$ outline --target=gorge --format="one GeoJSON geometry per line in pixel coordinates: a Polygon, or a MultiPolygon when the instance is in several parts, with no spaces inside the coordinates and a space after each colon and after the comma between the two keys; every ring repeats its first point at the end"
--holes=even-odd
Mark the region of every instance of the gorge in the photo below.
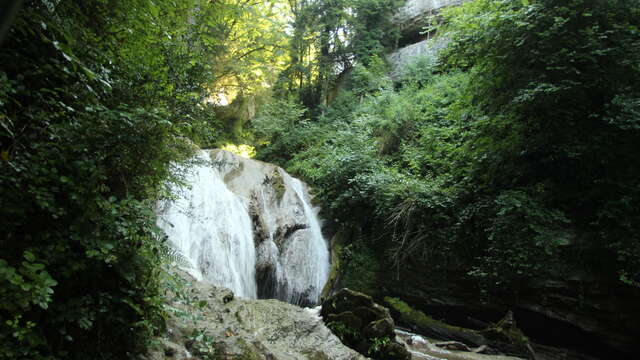
{"type": "Polygon", "coordinates": [[[624,0],[4,0],[0,17],[0,360],[282,360],[429,359],[628,360],[637,358],[640,314],[640,52],[640,2],[624,0]]]}

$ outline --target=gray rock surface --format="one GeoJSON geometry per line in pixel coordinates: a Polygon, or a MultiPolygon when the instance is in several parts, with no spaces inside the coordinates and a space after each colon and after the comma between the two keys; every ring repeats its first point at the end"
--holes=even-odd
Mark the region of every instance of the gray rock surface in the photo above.
{"type": "Polygon", "coordinates": [[[450,40],[445,36],[439,36],[434,38],[418,42],[399,49],[387,56],[387,58],[392,68],[391,77],[395,79],[399,77],[407,66],[422,58],[429,58],[430,60],[435,62],[440,51],[446,48],[450,40]]]}
{"type": "Polygon", "coordinates": [[[446,7],[459,5],[469,0],[407,0],[405,4],[401,7],[394,18],[394,22],[400,26],[401,34],[402,38],[412,37],[421,31],[423,27],[429,25],[433,17],[438,15],[441,10],[446,7]]]}
{"type": "Polygon", "coordinates": [[[171,316],[168,321],[168,335],[159,341],[159,347],[148,356],[147,360],[219,359],[310,360],[357,360],[366,358],[342,344],[338,338],[325,326],[318,314],[318,309],[301,308],[278,300],[251,300],[235,298],[229,301],[229,290],[197,281],[185,273],[180,272],[180,276],[186,283],[182,289],[169,293],[167,307],[171,316]]]}
{"type": "Polygon", "coordinates": [[[500,355],[489,355],[465,351],[449,350],[441,348],[435,345],[438,342],[416,334],[401,330],[396,330],[397,337],[405,344],[412,355],[412,359],[420,359],[433,360],[437,359],[448,360],[524,360],[524,359],[516,357],[500,355]]]}

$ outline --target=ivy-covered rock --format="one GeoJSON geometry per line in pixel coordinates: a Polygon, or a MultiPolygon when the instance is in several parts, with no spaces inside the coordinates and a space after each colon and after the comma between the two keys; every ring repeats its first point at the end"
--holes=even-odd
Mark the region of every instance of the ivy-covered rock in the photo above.
{"type": "Polygon", "coordinates": [[[342,341],[346,345],[356,350],[362,354],[380,360],[409,360],[411,356],[402,343],[398,342],[394,331],[395,325],[388,309],[374,302],[370,296],[362,293],[347,289],[342,289],[323,303],[321,313],[322,317],[327,325],[342,341]]]}

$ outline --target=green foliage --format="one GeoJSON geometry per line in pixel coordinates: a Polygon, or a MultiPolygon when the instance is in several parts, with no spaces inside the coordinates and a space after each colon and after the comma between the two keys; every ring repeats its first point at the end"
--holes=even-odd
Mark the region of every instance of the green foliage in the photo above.
{"type": "Polygon", "coordinates": [[[392,24],[392,14],[402,2],[395,0],[330,0],[314,1],[302,0],[290,2],[294,16],[293,33],[289,47],[290,60],[277,85],[278,94],[295,94],[305,106],[315,115],[322,108],[326,107],[332,99],[335,89],[343,78],[356,63],[367,65],[378,62],[384,55],[385,50],[392,48],[398,35],[397,26],[392,24]]]}
{"type": "Polygon", "coordinates": [[[351,91],[357,96],[361,98],[366,95],[376,93],[385,90],[389,90],[393,85],[391,80],[386,75],[387,67],[380,57],[376,56],[372,56],[368,62],[368,66],[357,64],[355,65],[349,78],[351,91]]]}
{"type": "Polygon", "coordinates": [[[497,285],[502,285],[506,282],[511,283],[525,280],[530,276],[542,273],[553,264],[560,262],[559,253],[562,247],[570,244],[570,236],[563,226],[570,221],[560,211],[549,209],[522,191],[508,191],[499,195],[495,200],[496,212],[487,230],[488,235],[487,239],[486,254],[478,266],[470,274],[483,278],[487,278],[497,285]]]}
{"type": "MultiPolygon", "coordinates": [[[[311,121],[297,124],[277,151],[288,156],[282,161],[271,154],[271,144],[258,149],[258,155],[277,161],[314,184],[332,217],[346,226],[365,229],[363,247],[388,256],[389,264],[399,268],[408,263],[437,273],[451,268],[464,269],[469,278],[489,291],[498,291],[507,283],[513,293],[526,289],[529,280],[563,269],[591,269],[598,276],[637,287],[639,279],[640,170],[634,157],[640,150],[637,127],[640,50],[638,4],[623,1],[543,0],[533,2],[478,0],[446,11],[444,15],[449,25],[442,28],[453,41],[439,58],[425,57],[404,68],[393,86],[376,56],[351,68],[333,102],[311,121]]],[[[346,271],[358,274],[360,265],[346,271]]]]}
{"type": "Polygon", "coordinates": [[[0,51],[0,186],[2,193],[0,240],[0,359],[124,359],[143,353],[150,338],[164,330],[164,310],[160,287],[163,262],[176,260],[155,223],[154,205],[167,195],[171,183],[181,182],[176,166],[191,157],[195,143],[213,142],[219,125],[213,116],[213,108],[202,103],[209,96],[207,85],[214,73],[208,59],[214,49],[211,36],[205,36],[208,7],[199,1],[74,1],[54,2],[35,0],[27,2],[0,51]]]}
{"type": "Polygon", "coordinates": [[[373,249],[371,244],[367,244],[360,240],[351,243],[342,248],[340,254],[340,259],[342,266],[341,271],[345,274],[341,280],[343,286],[350,289],[373,295],[379,292],[376,280],[379,269],[379,262],[373,249]]]}
{"type": "Polygon", "coordinates": [[[390,15],[399,4],[394,0],[314,1],[267,2],[248,7],[241,1],[160,0],[64,1],[30,0],[0,49],[0,179],[3,225],[0,231],[0,359],[122,359],[141,353],[149,338],[163,329],[164,316],[159,287],[163,261],[180,259],[169,250],[155,224],[153,209],[157,200],[168,196],[168,184],[181,181],[175,167],[189,158],[195,144],[207,146],[221,142],[221,131],[229,126],[215,116],[224,112],[205,101],[224,93],[241,96],[257,92],[261,84],[274,84],[277,71],[285,68],[273,89],[276,100],[263,106],[251,124],[261,158],[277,162],[308,180],[317,188],[330,218],[364,233],[342,249],[346,281],[355,288],[372,289],[380,265],[416,264],[435,273],[458,266],[490,290],[526,288],[528,281],[554,270],[547,263],[591,269],[600,277],[619,280],[632,287],[640,285],[640,168],[637,161],[640,106],[640,4],[623,0],[476,0],[444,12],[451,45],[439,59],[425,57],[404,69],[395,83],[386,75],[384,52],[396,45],[390,15]],[[290,10],[293,18],[289,48],[283,46],[287,32],[279,31],[290,10]],[[570,256],[577,247],[581,257],[570,256]]]}
{"type": "Polygon", "coordinates": [[[370,339],[371,343],[371,345],[369,348],[368,353],[369,355],[374,357],[375,359],[375,355],[381,352],[385,347],[391,343],[391,338],[387,337],[380,338],[377,337],[375,338],[370,339]]]}
{"type": "Polygon", "coordinates": [[[47,309],[53,293],[53,288],[58,284],[45,270],[44,264],[35,262],[35,255],[31,252],[25,251],[23,256],[24,260],[17,269],[9,266],[5,260],[0,259],[0,268],[3,283],[9,285],[0,290],[4,300],[1,305],[3,310],[14,311],[32,306],[37,306],[43,309],[47,309]]]}
{"type": "Polygon", "coordinates": [[[304,125],[306,121],[304,117],[306,110],[292,98],[288,98],[274,101],[263,106],[258,114],[252,121],[252,129],[258,141],[268,145],[267,152],[263,154],[263,158],[268,158],[272,160],[288,161],[288,151],[297,148],[304,139],[298,130],[304,125]]]}
{"type": "MultiPolygon", "coordinates": [[[[340,339],[345,343],[354,345],[360,341],[361,344],[363,335],[359,331],[344,323],[339,321],[331,321],[327,323],[327,327],[340,339]]],[[[391,343],[391,339],[387,337],[380,338],[376,337],[374,338],[369,338],[365,340],[369,346],[366,350],[366,354],[374,359],[384,358],[384,354],[383,351],[385,347],[391,343]]]]}
{"type": "Polygon", "coordinates": [[[360,336],[360,332],[341,322],[336,321],[332,321],[327,323],[327,327],[337,336],[341,339],[347,338],[348,337],[352,338],[356,338],[360,336]]]}
{"type": "Polygon", "coordinates": [[[282,100],[277,100],[264,106],[256,118],[252,121],[254,129],[255,135],[259,138],[272,140],[280,135],[285,131],[296,126],[298,122],[302,121],[305,110],[302,106],[298,104],[292,99],[286,99],[282,100]]]}
{"type": "Polygon", "coordinates": [[[639,263],[629,262],[631,252],[637,254],[637,226],[638,211],[628,207],[639,202],[638,166],[633,154],[640,150],[635,116],[637,109],[640,51],[640,39],[638,35],[640,7],[637,3],[625,1],[544,0],[532,2],[502,1],[477,1],[453,12],[454,43],[445,57],[450,66],[472,67],[474,100],[491,116],[501,120],[480,128],[480,136],[487,142],[484,151],[490,157],[483,168],[501,166],[503,172],[485,178],[493,187],[506,188],[514,185],[544,189],[540,196],[566,213],[573,222],[586,229],[592,246],[613,255],[608,257],[614,260],[606,267],[617,267],[620,274],[637,274],[639,263]],[[496,141],[496,133],[503,133],[509,128],[508,143],[496,141]],[[628,210],[625,214],[611,215],[614,208],[628,210]]]}

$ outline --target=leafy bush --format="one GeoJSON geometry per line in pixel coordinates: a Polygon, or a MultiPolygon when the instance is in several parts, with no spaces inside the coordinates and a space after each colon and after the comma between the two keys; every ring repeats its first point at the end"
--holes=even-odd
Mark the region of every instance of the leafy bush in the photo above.
{"type": "Polygon", "coordinates": [[[495,216],[491,221],[487,229],[488,235],[485,255],[482,260],[472,274],[481,278],[487,278],[495,284],[500,285],[507,283],[511,286],[523,286],[522,280],[527,280],[531,277],[540,276],[554,264],[560,262],[559,255],[560,248],[571,244],[568,232],[565,228],[569,221],[560,211],[551,209],[538,202],[522,191],[506,191],[498,196],[495,200],[495,216]]]}
{"type": "Polygon", "coordinates": [[[209,75],[208,70],[191,64],[200,58],[199,45],[185,28],[173,26],[173,22],[188,24],[188,10],[172,2],[138,0],[134,3],[69,1],[57,2],[34,0],[27,3],[0,51],[0,186],[2,193],[0,240],[0,359],[124,359],[143,353],[151,337],[164,330],[164,313],[160,282],[161,265],[168,246],[156,225],[154,210],[157,200],[167,195],[168,182],[180,182],[173,165],[186,161],[194,151],[194,144],[186,138],[204,140],[214,131],[205,119],[212,114],[198,105],[206,90],[201,81],[209,75]],[[166,47],[175,52],[191,48],[190,56],[161,51],[166,47]]]}
{"type": "Polygon", "coordinates": [[[619,1],[552,0],[530,1],[481,1],[450,11],[454,41],[446,56],[449,67],[472,68],[473,84],[471,95],[489,116],[497,120],[479,128],[479,136],[484,139],[487,158],[479,169],[494,174],[485,178],[491,188],[504,189],[520,186],[545,188],[542,197],[547,204],[564,212],[571,221],[584,230],[594,251],[605,251],[614,260],[604,266],[621,274],[638,274],[636,265],[628,261],[630,252],[637,254],[637,227],[628,220],[638,218],[638,212],[623,204],[638,204],[638,175],[640,171],[633,154],[640,150],[638,140],[639,133],[633,118],[637,108],[640,53],[639,49],[640,7],[637,2],[619,1]],[[623,206],[630,211],[624,216],[611,216],[613,207],[623,206]]]}

